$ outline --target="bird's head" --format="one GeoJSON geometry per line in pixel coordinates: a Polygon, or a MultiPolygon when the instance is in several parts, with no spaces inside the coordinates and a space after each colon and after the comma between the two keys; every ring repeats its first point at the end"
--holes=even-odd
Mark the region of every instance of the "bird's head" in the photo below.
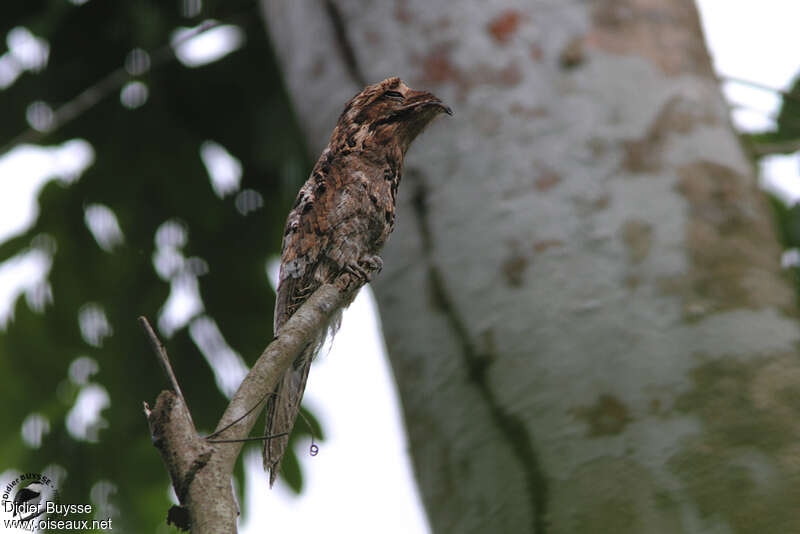
{"type": "Polygon", "coordinates": [[[397,77],[392,77],[366,87],[349,101],[339,119],[332,138],[333,144],[336,148],[346,150],[401,150],[404,155],[410,144],[432,119],[443,113],[452,115],[452,110],[433,94],[425,91],[416,91],[411,89],[397,77]]]}

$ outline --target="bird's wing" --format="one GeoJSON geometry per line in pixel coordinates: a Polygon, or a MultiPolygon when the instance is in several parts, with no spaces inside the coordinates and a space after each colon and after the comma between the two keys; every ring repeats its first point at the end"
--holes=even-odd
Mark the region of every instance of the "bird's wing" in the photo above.
{"type": "MultiPolygon", "coordinates": [[[[275,336],[291,316],[320,285],[325,276],[318,276],[318,269],[326,262],[325,255],[330,245],[335,219],[331,218],[335,199],[335,184],[329,182],[330,160],[324,152],[311,176],[299,191],[296,201],[288,217],[282,245],[281,263],[274,318],[274,328],[275,336]]],[[[280,469],[281,461],[299,410],[311,362],[326,336],[322,331],[315,341],[309,344],[286,371],[266,404],[266,437],[286,433],[285,436],[265,440],[263,451],[264,467],[270,470],[270,485],[274,482],[280,469]]]]}
{"type": "Polygon", "coordinates": [[[294,205],[288,216],[282,244],[281,263],[274,321],[274,328],[276,336],[279,329],[314,290],[320,285],[315,276],[316,269],[329,243],[331,231],[331,224],[328,215],[333,205],[334,195],[333,188],[329,186],[327,176],[315,169],[312,175],[300,190],[294,205]]]}
{"type": "MultiPolygon", "coordinates": [[[[366,174],[360,169],[347,169],[323,154],[311,176],[300,190],[294,206],[288,217],[282,245],[281,267],[274,320],[274,330],[277,335],[283,325],[308,297],[324,282],[332,283],[344,266],[359,259],[364,250],[363,241],[368,234],[367,219],[364,215],[362,203],[368,198],[366,174]]],[[[270,483],[274,482],[300,407],[311,362],[325,340],[326,331],[322,331],[301,353],[286,372],[266,404],[266,437],[287,434],[264,441],[264,466],[270,470],[270,483]]],[[[334,332],[338,327],[341,314],[335,314],[328,328],[334,332]]]]}

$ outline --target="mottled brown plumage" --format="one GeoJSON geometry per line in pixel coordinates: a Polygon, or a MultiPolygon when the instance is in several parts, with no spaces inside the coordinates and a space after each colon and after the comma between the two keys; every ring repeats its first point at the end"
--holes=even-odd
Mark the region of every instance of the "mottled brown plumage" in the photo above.
{"type": "MultiPolygon", "coordinates": [[[[382,268],[379,252],[393,229],[397,194],[404,156],[411,142],[434,117],[443,112],[451,114],[450,109],[431,93],[411,90],[399,78],[393,77],[367,87],[348,102],[338,121],[327,148],[323,151],[309,178],[300,190],[287,222],[283,239],[279,282],[274,320],[274,330],[276,334],[302,303],[323,283],[337,283],[341,288],[355,291],[382,268]]],[[[274,483],[300,406],[311,362],[326,336],[323,331],[316,341],[308,346],[294,362],[267,401],[266,436],[288,434],[264,441],[264,467],[270,470],[270,484],[274,483]]],[[[338,326],[338,318],[331,327],[338,326]]]]}

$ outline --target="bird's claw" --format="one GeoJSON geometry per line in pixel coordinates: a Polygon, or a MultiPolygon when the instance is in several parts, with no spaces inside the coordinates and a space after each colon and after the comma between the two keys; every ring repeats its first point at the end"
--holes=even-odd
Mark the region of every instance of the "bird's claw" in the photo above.
{"type": "Polygon", "coordinates": [[[361,263],[366,266],[366,270],[368,271],[370,278],[380,273],[383,267],[383,262],[381,257],[377,255],[373,255],[362,258],[361,263]]]}
{"type": "Polygon", "coordinates": [[[370,277],[369,272],[365,269],[359,264],[355,262],[345,265],[345,271],[349,273],[353,276],[360,281],[364,283],[368,282],[370,277]]]}
{"type": "Polygon", "coordinates": [[[352,281],[363,284],[370,282],[373,276],[377,274],[382,270],[383,264],[382,259],[376,255],[364,257],[357,262],[349,263],[345,265],[344,270],[356,279],[352,281]]]}

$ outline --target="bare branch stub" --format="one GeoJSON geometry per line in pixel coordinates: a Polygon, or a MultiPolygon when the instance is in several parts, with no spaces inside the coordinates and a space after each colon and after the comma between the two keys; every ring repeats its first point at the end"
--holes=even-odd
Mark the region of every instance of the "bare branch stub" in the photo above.
{"type": "Polygon", "coordinates": [[[141,316],[137,319],[145,332],[152,348],[164,371],[170,383],[172,389],[184,405],[186,414],[193,430],[195,428],[188,405],[173,370],[166,351],[165,347],[156,334],[146,317],[141,316]]]}
{"type": "MultiPolygon", "coordinates": [[[[207,465],[213,454],[213,448],[198,436],[192,424],[186,407],[177,394],[171,391],[162,391],[147,418],[154,446],[158,449],[166,466],[178,499],[182,506],[190,509],[190,488],[198,473],[207,465]]],[[[189,527],[188,523],[182,526],[189,527]]]]}

